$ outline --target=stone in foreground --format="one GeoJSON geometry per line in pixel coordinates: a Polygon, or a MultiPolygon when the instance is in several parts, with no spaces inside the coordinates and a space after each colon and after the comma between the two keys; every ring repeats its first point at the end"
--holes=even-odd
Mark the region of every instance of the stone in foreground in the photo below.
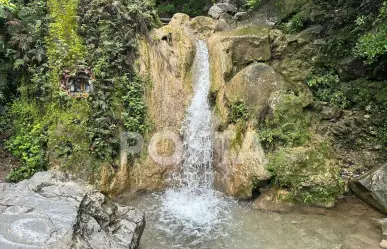
{"type": "Polygon", "coordinates": [[[356,195],[358,197],[370,205],[382,212],[387,214],[387,164],[362,176],[352,181],[350,185],[351,188],[356,195]]]}
{"type": "Polygon", "coordinates": [[[130,207],[122,207],[110,201],[102,194],[83,182],[75,182],[66,174],[52,171],[38,173],[32,178],[16,184],[0,183],[0,249],[27,249],[52,248],[63,249],[72,248],[105,249],[137,248],[141,236],[145,225],[144,215],[130,207]]]}

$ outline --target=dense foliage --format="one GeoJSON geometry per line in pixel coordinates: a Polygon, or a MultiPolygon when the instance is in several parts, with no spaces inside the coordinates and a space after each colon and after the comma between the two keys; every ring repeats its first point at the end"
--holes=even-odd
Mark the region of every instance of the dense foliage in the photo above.
{"type": "Polygon", "coordinates": [[[3,0],[0,3],[0,51],[2,63],[0,70],[0,103],[3,116],[0,129],[11,135],[7,142],[8,149],[23,162],[22,167],[13,171],[7,178],[11,181],[17,181],[29,177],[39,170],[47,169],[48,162],[57,164],[61,167],[68,167],[73,171],[88,171],[98,168],[101,164],[114,166],[119,150],[120,132],[129,131],[143,133],[146,128],[146,111],[143,99],[144,82],[137,77],[133,69],[137,52],[137,36],[146,34],[155,19],[152,1],[128,0],[117,1],[35,0],[27,3],[23,1],[11,3],[3,0]],[[81,70],[87,70],[92,73],[94,90],[88,98],[72,98],[60,87],[64,71],[70,72],[73,77],[81,70]],[[9,120],[14,120],[10,127],[9,120]]]}

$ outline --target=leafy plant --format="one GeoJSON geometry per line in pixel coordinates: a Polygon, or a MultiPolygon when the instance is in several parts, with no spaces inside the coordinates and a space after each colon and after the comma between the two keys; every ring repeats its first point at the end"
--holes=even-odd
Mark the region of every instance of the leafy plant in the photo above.
{"type": "Polygon", "coordinates": [[[7,13],[15,11],[17,6],[8,0],[0,0],[0,18],[5,18],[7,17],[7,13]]]}
{"type": "Polygon", "coordinates": [[[247,109],[243,100],[239,100],[231,104],[229,116],[229,122],[232,123],[236,123],[240,120],[246,121],[249,119],[250,115],[247,109]]]}
{"type": "Polygon", "coordinates": [[[303,11],[298,13],[291,18],[288,23],[284,24],[285,26],[285,31],[288,33],[296,33],[304,29],[308,23],[309,21],[309,14],[303,11]]]}

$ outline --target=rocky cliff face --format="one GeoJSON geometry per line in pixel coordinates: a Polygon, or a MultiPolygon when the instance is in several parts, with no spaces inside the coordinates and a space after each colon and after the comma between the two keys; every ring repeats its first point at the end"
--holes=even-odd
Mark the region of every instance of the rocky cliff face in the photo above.
{"type": "Polygon", "coordinates": [[[137,248],[145,225],[144,214],[130,207],[123,207],[110,201],[103,195],[88,185],[82,182],[74,182],[67,174],[56,172],[43,172],[35,174],[30,180],[26,180],[17,184],[0,184],[0,247],[4,249],[19,248],[85,248],[104,249],[108,248],[117,249],[129,248],[133,249],[137,248]]]}

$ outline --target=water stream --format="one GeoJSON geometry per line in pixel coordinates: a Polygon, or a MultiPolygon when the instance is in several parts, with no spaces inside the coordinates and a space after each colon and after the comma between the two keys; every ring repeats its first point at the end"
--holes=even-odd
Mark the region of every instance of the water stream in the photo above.
{"type": "Polygon", "coordinates": [[[170,180],[173,187],[165,191],[164,195],[160,196],[161,205],[160,210],[160,229],[170,233],[192,238],[203,238],[206,234],[215,233],[220,224],[225,222],[231,202],[221,194],[213,189],[212,151],[211,110],[208,101],[208,97],[210,86],[209,53],[206,44],[202,41],[198,41],[194,65],[194,95],[182,125],[182,130],[184,141],[183,145],[184,149],[182,166],[179,171],[173,173],[170,180]]]}
{"type": "Polygon", "coordinates": [[[147,194],[134,199],[124,198],[118,201],[124,204],[128,204],[146,212],[147,225],[139,249],[298,249],[369,249],[378,248],[378,244],[381,238],[379,228],[373,226],[368,217],[377,217],[378,213],[374,211],[356,199],[352,200],[323,215],[289,214],[281,214],[255,211],[251,207],[251,203],[245,202],[241,203],[227,197],[213,189],[211,121],[211,111],[208,101],[210,82],[209,62],[207,45],[202,41],[198,41],[194,67],[194,96],[188,109],[182,128],[184,143],[183,163],[179,171],[172,173],[170,179],[173,187],[162,193],[147,194]]]}

